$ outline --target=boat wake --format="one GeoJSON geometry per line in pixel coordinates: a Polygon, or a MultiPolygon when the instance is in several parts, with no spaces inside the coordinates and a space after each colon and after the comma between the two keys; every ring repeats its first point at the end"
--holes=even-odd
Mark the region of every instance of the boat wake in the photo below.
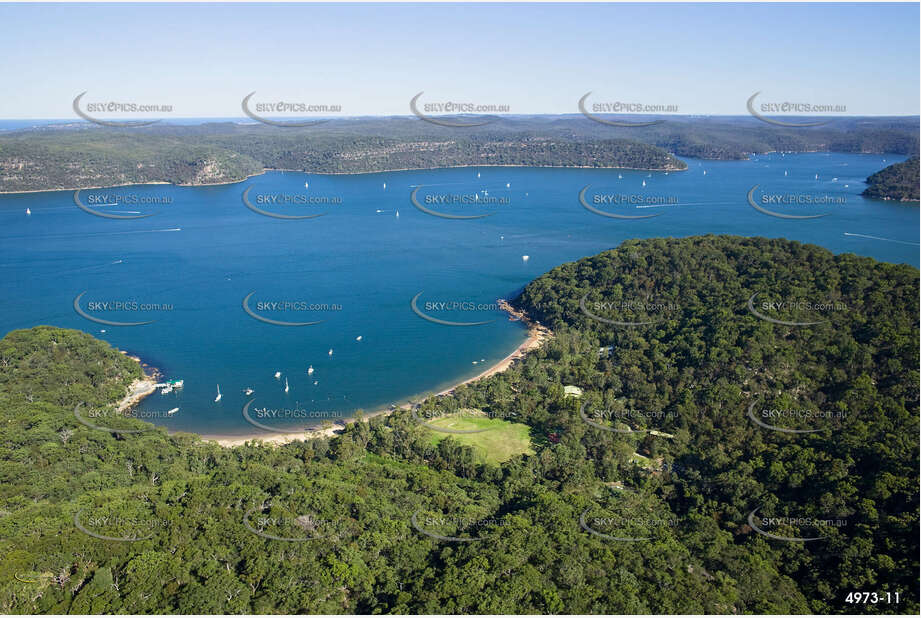
{"type": "Polygon", "coordinates": [[[864,238],[884,241],[918,246],[920,243],[893,239],[874,236],[856,233],[851,233],[845,232],[844,235],[847,236],[861,237],[864,238]]]}

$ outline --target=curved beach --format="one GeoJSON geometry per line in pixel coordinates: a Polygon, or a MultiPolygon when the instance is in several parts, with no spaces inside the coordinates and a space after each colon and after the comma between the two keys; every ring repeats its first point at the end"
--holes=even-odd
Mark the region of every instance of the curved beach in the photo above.
{"type": "MultiPolygon", "coordinates": [[[[466,379],[438,392],[435,396],[450,395],[457,388],[508,370],[515,362],[524,357],[527,353],[540,347],[553,335],[552,331],[544,326],[529,320],[526,314],[514,308],[504,300],[499,300],[498,304],[505,311],[528,326],[528,337],[514,351],[486,370],[471,378],[466,379]]],[[[203,439],[213,441],[225,447],[234,447],[256,440],[266,444],[280,445],[294,441],[311,439],[321,437],[331,437],[342,431],[341,425],[329,428],[287,433],[276,433],[262,432],[237,436],[215,435],[201,435],[203,439]]],[[[390,414],[393,409],[385,408],[362,415],[365,420],[374,416],[390,414]]],[[[396,409],[410,409],[411,403],[406,403],[396,409]]],[[[345,422],[355,422],[352,418],[345,422]]]]}

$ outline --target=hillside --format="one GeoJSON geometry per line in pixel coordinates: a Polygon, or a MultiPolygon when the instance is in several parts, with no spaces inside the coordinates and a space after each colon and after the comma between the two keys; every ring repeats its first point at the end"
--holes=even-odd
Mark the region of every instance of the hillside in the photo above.
{"type": "Polygon", "coordinates": [[[864,190],[863,195],[867,197],[890,200],[907,201],[921,201],[921,176],[919,176],[919,157],[915,156],[903,162],[891,165],[873,174],[867,178],[868,187],[864,190]]]}
{"type": "Polygon", "coordinates": [[[130,360],[87,334],[46,327],[8,333],[0,343],[0,609],[10,613],[918,613],[918,270],[783,240],[704,237],[631,241],[597,256],[562,265],[530,283],[516,303],[554,330],[555,337],[507,371],[423,402],[417,409],[350,424],[340,436],[272,448],[251,444],[232,449],[151,428],[135,435],[94,429],[78,421],[73,409],[107,412],[141,370],[130,360]],[[528,426],[533,454],[516,454],[499,465],[449,436],[438,441],[417,421],[470,409],[528,426]],[[796,434],[764,428],[745,413],[754,402],[760,410],[830,412],[766,418],[775,427],[808,431],[796,434]],[[900,604],[853,604],[849,591],[901,591],[900,604]],[[761,534],[751,524],[778,536],[818,540],[787,542],[761,534]],[[566,396],[562,385],[579,386],[582,397],[566,396]]]}
{"type": "Polygon", "coordinates": [[[680,170],[687,166],[678,157],[742,160],[754,153],[783,152],[824,152],[918,154],[919,134],[917,118],[839,118],[823,126],[806,129],[772,126],[750,117],[662,117],[660,123],[643,127],[613,127],[577,115],[552,116],[507,116],[480,127],[446,128],[408,117],[377,117],[334,119],[312,127],[282,128],[255,123],[207,122],[200,124],[162,124],[138,128],[105,128],[81,122],[0,133],[0,192],[78,188],[152,182],[197,185],[238,181],[267,169],[297,170],[312,173],[366,173],[402,169],[500,165],[629,168],[680,170]]]}

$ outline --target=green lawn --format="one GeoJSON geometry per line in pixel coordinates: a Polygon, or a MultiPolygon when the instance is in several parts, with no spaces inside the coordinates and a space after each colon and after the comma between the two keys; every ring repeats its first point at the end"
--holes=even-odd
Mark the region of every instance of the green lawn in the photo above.
{"type": "Polygon", "coordinates": [[[471,446],[476,450],[478,462],[500,463],[520,454],[533,454],[529,433],[529,427],[523,424],[510,422],[499,419],[475,416],[466,413],[462,415],[450,415],[426,421],[431,433],[431,442],[435,444],[450,436],[462,444],[471,446]],[[442,433],[430,427],[455,430],[469,430],[486,429],[487,431],[468,434],[442,433]]]}

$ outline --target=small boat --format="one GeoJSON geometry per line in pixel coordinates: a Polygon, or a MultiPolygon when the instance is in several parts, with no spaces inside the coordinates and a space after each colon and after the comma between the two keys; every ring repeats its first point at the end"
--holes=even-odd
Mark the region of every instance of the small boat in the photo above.
{"type": "Polygon", "coordinates": [[[529,256],[527,255],[523,255],[522,258],[522,260],[526,262],[527,261],[529,260],[529,256]]]}
{"type": "Polygon", "coordinates": [[[276,379],[280,379],[282,374],[280,371],[276,371],[274,375],[274,376],[276,379]]]}
{"type": "Polygon", "coordinates": [[[307,372],[308,375],[312,375],[314,373],[314,369],[311,364],[311,366],[308,367],[307,372]]]}
{"type": "Polygon", "coordinates": [[[396,210],[396,211],[395,215],[398,219],[400,215],[399,210],[396,210]]]}
{"type": "Polygon", "coordinates": [[[285,378],[285,388],[284,390],[286,393],[289,392],[289,387],[287,378],[285,378]]]}
{"type": "Polygon", "coordinates": [[[645,187],[646,187],[646,182],[644,179],[642,182],[642,186],[645,187]]]}
{"type": "Polygon", "coordinates": [[[478,361],[472,361],[472,364],[476,365],[477,363],[478,365],[478,361]]]}
{"type": "Polygon", "coordinates": [[[510,188],[510,183],[507,183],[506,186],[506,188],[510,188]]]}
{"type": "Polygon", "coordinates": [[[174,414],[179,411],[179,408],[178,407],[168,410],[166,415],[170,416],[174,414]]]}
{"type": "Polygon", "coordinates": [[[255,390],[250,387],[247,387],[244,391],[246,395],[251,395],[254,391],[255,390]]]}
{"type": "Polygon", "coordinates": [[[305,182],[305,189],[308,189],[309,187],[309,182],[305,182]]]}
{"type": "Polygon", "coordinates": [[[622,179],[623,178],[622,174],[618,174],[618,179],[622,179]]]}
{"type": "Polygon", "coordinates": [[[787,176],[788,175],[788,171],[785,171],[784,174],[784,176],[787,176]]]}
{"type": "Polygon", "coordinates": [[[27,207],[26,211],[25,212],[26,215],[31,215],[31,211],[30,208],[27,207]]]}
{"type": "Polygon", "coordinates": [[[328,352],[328,355],[331,356],[333,355],[333,350],[331,347],[328,352]]]}
{"type": "Polygon", "coordinates": [[[101,328],[100,333],[106,333],[106,329],[102,329],[101,328]]]}
{"type": "Polygon", "coordinates": [[[836,178],[835,176],[832,180],[833,182],[837,182],[838,180],[837,176],[836,178]]]}
{"type": "Polygon", "coordinates": [[[485,359],[480,359],[480,362],[485,362],[485,359]]]}
{"type": "Polygon", "coordinates": [[[707,172],[705,169],[703,172],[703,175],[706,175],[707,173],[707,172]]]}
{"type": "Polygon", "coordinates": [[[166,394],[172,392],[173,388],[171,385],[167,384],[165,387],[161,388],[161,395],[166,394]]]}
{"type": "Polygon", "coordinates": [[[315,385],[319,384],[317,383],[319,382],[315,380],[313,383],[315,385]]]}
{"type": "Polygon", "coordinates": [[[481,175],[480,172],[477,172],[477,178],[480,178],[481,175]]]}
{"type": "Polygon", "coordinates": [[[504,235],[500,235],[500,240],[504,240],[504,235]]]}
{"type": "Polygon", "coordinates": [[[356,341],[361,341],[363,337],[363,336],[360,335],[356,337],[356,341]]]}
{"type": "Polygon", "coordinates": [[[214,400],[215,402],[219,402],[221,400],[222,396],[221,391],[220,393],[219,383],[217,386],[217,394],[214,400]]]}
{"type": "Polygon", "coordinates": [[[383,183],[383,189],[386,189],[387,187],[386,183],[383,183]]]}
{"type": "Polygon", "coordinates": [[[815,174],[815,179],[818,180],[819,176],[818,174],[815,174]]]}

